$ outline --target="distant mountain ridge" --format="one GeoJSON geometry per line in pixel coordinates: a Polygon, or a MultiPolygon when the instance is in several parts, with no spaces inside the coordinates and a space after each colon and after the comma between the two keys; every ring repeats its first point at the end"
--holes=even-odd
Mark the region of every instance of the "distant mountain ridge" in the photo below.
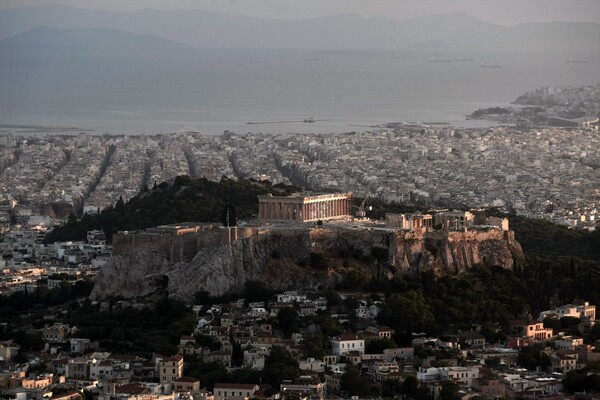
{"type": "Polygon", "coordinates": [[[163,38],[152,35],[148,35],[136,34],[115,29],[99,28],[80,28],[62,29],[43,26],[31,29],[6,39],[0,40],[0,46],[17,47],[31,47],[38,48],[55,47],[59,48],[70,47],[103,48],[153,48],[176,47],[184,47],[185,45],[163,38]]]}
{"type": "Polygon", "coordinates": [[[227,15],[201,11],[170,11],[144,10],[132,12],[96,11],[57,5],[55,6],[31,7],[0,11],[0,38],[6,38],[36,27],[43,26],[64,29],[93,27],[115,29],[140,34],[153,35],[194,46],[221,48],[281,48],[359,50],[391,50],[402,49],[422,43],[441,41],[451,48],[482,50],[577,50],[600,51],[600,24],[566,22],[532,23],[506,27],[485,22],[463,13],[440,14],[400,20],[381,17],[365,18],[354,15],[346,15],[297,20],[265,20],[244,16],[227,15]]]}

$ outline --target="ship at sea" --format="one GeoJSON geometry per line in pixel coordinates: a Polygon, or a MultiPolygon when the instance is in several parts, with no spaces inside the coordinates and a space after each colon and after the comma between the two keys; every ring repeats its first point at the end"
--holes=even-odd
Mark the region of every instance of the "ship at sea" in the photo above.
{"type": "Polygon", "coordinates": [[[308,123],[314,123],[315,121],[314,117],[312,116],[308,118],[306,118],[301,122],[308,123]]]}
{"type": "Polygon", "coordinates": [[[451,59],[437,58],[429,58],[428,62],[435,63],[450,63],[454,60],[451,59]]]}
{"type": "Polygon", "coordinates": [[[479,64],[480,69],[481,68],[502,68],[503,65],[498,63],[488,64],[483,62],[479,64]]]}
{"type": "Polygon", "coordinates": [[[588,63],[589,61],[589,59],[579,59],[569,58],[564,62],[571,63],[588,63]]]}
{"type": "Polygon", "coordinates": [[[461,62],[474,61],[474,59],[472,58],[458,57],[454,59],[456,60],[455,61],[461,62]]]}

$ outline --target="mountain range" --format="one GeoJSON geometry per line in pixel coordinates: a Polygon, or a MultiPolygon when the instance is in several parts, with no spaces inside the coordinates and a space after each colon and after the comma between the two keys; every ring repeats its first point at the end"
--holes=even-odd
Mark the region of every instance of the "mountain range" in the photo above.
{"type": "MultiPolygon", "coordinates": [[[[141,42],[148,46],[153,40],[160,45],[176,45],[180,43],[192,46],[218,48],[278,48],[332,50],[387,50],[429,48],[431,43],[438,42],[441,47],[476,50],[575,50],[600,51],[600,24],[568,22],[530,23],[506,27],[486,22],[463,13],[440,14],[400,20],[380,17],[368,18],[350,15],[293,20],[269,20],[237,15],[229,15],[200,11],[175,11],[143,10],[130,12],[90,10],[62,5],[51,6],[25,7],[0,11],[0,39],[10,39],[13,43],[18,40],[14,36],[39,27],[62,29],[86,29],[86,31],[72,31],[60,33],[67,44],[102,43],[118,33],[107,31],[112,29],[140,35],[152,35],[156,37],[135,38],[130,36],[125,42],[141,42]],[[91,28],[102,28],[102,30],[87,31],[91,28]]],[[[25,37],[40,42],[46,31],[32,30],[25,37]]],[[[49,40],[50,44],[57,45],[61,42],[49,40]]]]}
{"type": "Polygon", "coordinates": [[[176,47],[185,47],[181,44],[155,35],[136,34],[116,29],[98,28],[78,28],[66,29],[52,28],[43,26],[30,29],[26,31],[0,41],[0,46],[11,47],[46,48],[46,47],[65,48],[83,47],[88,48],[153,48],[176,47]]]}

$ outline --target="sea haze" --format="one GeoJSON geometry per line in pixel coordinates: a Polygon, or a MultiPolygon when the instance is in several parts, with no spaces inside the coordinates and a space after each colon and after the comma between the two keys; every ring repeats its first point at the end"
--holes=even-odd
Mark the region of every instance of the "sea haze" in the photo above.
{"type": "Polygon", "coordinates": [[[483,52],[447,49],[427,50],[341,52],[300,50],[202,49],[188,47],[138,48],[47,48],[0,46],[0,124],[56,126],[73,126],[101,133],[153,133],[192,130],[215,134],[228,130],[239,132],[344,132],[364,129],[355,125],[370,125],[396,121],[447,122],[463,126],[473,121],[464,121],[463,115],[478,108],[509,103],[524,92],[542,86],[586,85],[600,83],[600,52],[523,51],[483,52]],[[301,123],[246,125],[247,121],[300,121],[311,116],[320,121],[313,124],[301,123]],[[473,61],[429,62],[429,58],[452,59],[473,57],[473,61]],[[479,62],[502,64],[502,68],[479,68],[479,62]],[[566,63],[567,58],[588,59],[588,63],[566,63]]]}

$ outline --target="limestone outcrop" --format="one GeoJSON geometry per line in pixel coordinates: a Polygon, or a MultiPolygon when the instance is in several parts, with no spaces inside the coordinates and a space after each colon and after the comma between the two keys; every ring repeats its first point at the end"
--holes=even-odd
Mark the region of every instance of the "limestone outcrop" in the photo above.
{"type": "Polygon", "coordinates": [[[188,237],[183,242],[168,238],[152,241],[137,241],[133,247],[131,238],[114,237],[127,245],[115,243],[118,250],[99,273],[91,297],[97,299],[113,296],[121,296],[127,298],[142,297],[165,291],[173,297],[189,302],[197,291],[206,291],[213,295],[242,290],[247,280],[258,280],[275,289],[316,289],[331,288],[340,283],[350,271],[356,270],[366,279],[385,274],[390,277],[394,274],[408,274],[432,269],[436,274],[463,273],[478,265],[497,266],[511,270],[516,259],[524,257],[522,251],[512,232],[495,229],[480,231],[454,232],[407,232],[381,229],[365,230],[339,229],[322,227],[302,229],[263,229],[234,240],[222,242],[211,241],[209,245],[201,245],[202,240],[188,237]],[[326,265],[312,265],[316,254],[326,265]],[[189,251],[190,242],[193,244],[194,256],[184,257],[189,251]],[[183,255],[173,259],[173,253],[183,255]],[[177,246],[182,247],[177,251],[172,250],[177,246]]]}

